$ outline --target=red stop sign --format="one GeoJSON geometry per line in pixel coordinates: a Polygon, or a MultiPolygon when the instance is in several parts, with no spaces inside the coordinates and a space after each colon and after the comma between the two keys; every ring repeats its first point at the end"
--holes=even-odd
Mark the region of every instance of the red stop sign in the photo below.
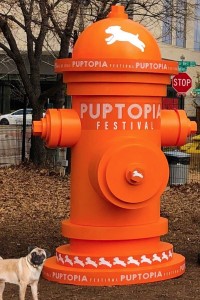
{"type": "Polygon", "coordinates": [[[172,80],[172,87],[179,93],[186,93],[192,86],[192,80],[190,76],[186,73],[180,73],[176,75],[175,75],[172,80]]]}

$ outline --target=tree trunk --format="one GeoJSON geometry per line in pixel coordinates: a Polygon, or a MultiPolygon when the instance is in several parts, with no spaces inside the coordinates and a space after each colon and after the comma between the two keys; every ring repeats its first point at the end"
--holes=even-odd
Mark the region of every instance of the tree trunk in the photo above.
{"type": "Polygon", "coordinates": [[[46,149],[43,141],[40,137],[31,135],[31,142],[30,157],[30,161],[32,161],[35,165],[40,166],[44,166],[46,161],[46,149]]]}
{"type": "MultiPolygon", "coordinates": [[[[46,157],[46,148],[44,144],[44,142],[40,137],[31,135],[31,140],[30,159],[35,165],[45,165],[46,157]]],[[[41,104],[36,103],[39,101],[33,101],[33,106],[32,104],[33,110],[33,116],[32,114],[33,121],[40,120],[43,116],[43,110],[44,106],[45,105],[41,104]]]]}

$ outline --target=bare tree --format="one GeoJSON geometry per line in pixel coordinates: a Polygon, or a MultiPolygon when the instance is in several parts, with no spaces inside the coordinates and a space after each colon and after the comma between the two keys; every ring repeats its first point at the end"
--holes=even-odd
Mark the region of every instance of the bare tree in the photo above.
{"type": "MultiPolygon", "coordinates": [[[[49,90],[41,93],[40,79],[42,56],[44,50],[56,58],[64,58],[69,56],[69,47],[75,33],[83,31],[84,27],[90,23],[105,18],[110,10],[110,6],[120,3],[124,5],[130,17],[151,27],[160,22],[167,22],[166,14],[172,18],[189,15],[192,16],[192,4],[188,4],[186,8],[181,11],[175,8],[177,2],[170,0],[139,0],[121,1],[113,0],[111,1],[99,0],[6,0],[0,0],[0,33],[1,39],[0,44],[0,48],[8,57],[14,61],[23,85],[26,94],[33,109],[33,120],[37,120],[41,118],[45,101],[52,95],[54,95],[55,101],[55,107],[62,107],[65,95],[65,87],[62,82],[62,76],[58,74],[56,84],[49,90]],[[174,9],[165,10],[166,4],[174,9]],[[28,57],[28,63],[25,63],[25,57],[28,57]]],[[[42,164],[44,161],[45,149],[42,140],[37,137],[32,137],[31,158],[36,164],[42,164]]]]}
{"type": "MultiPolygon", "coordinates": [[[[15,63],[23,84],[27,96],[33,108],[33,118],[37,119],[41,118],[44,104],[42,101],[37,101],[41,93],[40,82],[40,67],[43,48],[44,40],[48,30],[48,22],[49,18],[44,1],[29,1],[20,0],[18,1],[4,1],[1,3],[0,24],[0,28],[4,38],[4,42],[0,42],[0,47],[15,63]],[[16,36],[18,32],[23,32],[26,37],[26,46],[23,50],[23,44],[20,45],[19,37],[16,36]],[[29,65],[26,66],[24,58],[24,52],[27,52],[29,65]],[[40,11],[40,25],[37,26],[36,17],[40,11]],[[29,5],[26,5],[28,1],[29,5]]],[[[44,154],[44,149],[42,141],[37,137],[33,142],[33,151],[36,155],[32,157],[37,159],[34,161],[41,164],[44,154]]]]}

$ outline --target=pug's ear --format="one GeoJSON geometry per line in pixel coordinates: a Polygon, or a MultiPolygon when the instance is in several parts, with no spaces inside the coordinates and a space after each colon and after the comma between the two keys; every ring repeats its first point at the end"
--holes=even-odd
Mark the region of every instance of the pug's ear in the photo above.
{"type": "Polygon", "coordinates": [[[34,249],[38,247],[36,246],[32,246],[34,245],[28,247],[28,253],[29,253],[34,249]]]}
{"type": "Polygon", "coordinates": [[[51,255],[50,251],[49,251],[45,249],[44,249],[46,254],[46,258],[49,258],[51,255]]]}

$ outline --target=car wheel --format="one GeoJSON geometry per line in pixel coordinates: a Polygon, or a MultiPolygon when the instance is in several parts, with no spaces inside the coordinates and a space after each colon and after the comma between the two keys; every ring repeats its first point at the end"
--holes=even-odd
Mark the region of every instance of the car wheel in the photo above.
{"type": "Polygon", "coordinates": [[[7,119],[3,119],[0,121],[0,125],[9,125],[9,121],[7,119]]]}

